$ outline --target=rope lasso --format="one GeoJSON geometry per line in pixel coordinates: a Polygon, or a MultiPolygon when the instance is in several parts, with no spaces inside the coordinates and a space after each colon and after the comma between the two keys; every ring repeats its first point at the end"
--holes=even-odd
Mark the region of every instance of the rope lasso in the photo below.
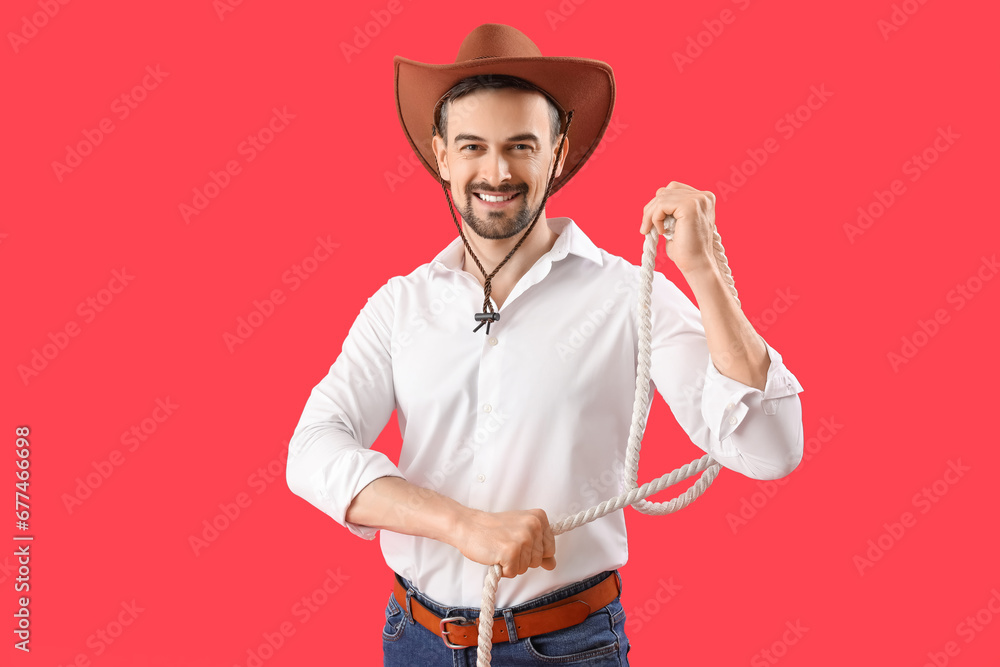
{"type": "MultiPolygon", "coordinates": [[[[564,533],[630,505],[642,513],[654,515],[669,514],[685,507],[704,492],[720,471],[721,465],[707,454],[650,482],[637,486],[638,465],[642,436],[644,432],[649,397],[651,322],[650,299],[659,233],[654,225],[645,236],[641,268],[638,305],[639,333],[636,390],[625,466],[623,470],[624,491],[619,495],[550,525],[553,535],[564,533]],[[648,502],[646,498],[701,472],[698,480],[686,491],[668,502],[660,503],[648,502]]],[[[478,627],[477,667],[490,667],[496,592],[501,576],[501,565],[495,563],[489,567],[485,578],[478,627]]],[[[716,261],[725,280],[738,304],[738,296],[717,228],[713,225],[713,245],[716,261]]],[[[670,215],[665,219],[666,239],[671,240],[675,219],[670,215]]]]}

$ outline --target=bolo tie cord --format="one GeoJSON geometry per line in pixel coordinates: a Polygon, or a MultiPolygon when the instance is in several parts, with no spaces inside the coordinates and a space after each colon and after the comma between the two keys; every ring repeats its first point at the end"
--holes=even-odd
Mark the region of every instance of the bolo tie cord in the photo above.
{"type": "Polygon", "coordinates": [[[492,272],[488,274],[475,254],[464,233],[455,213],[452,200],[447,186],[439,174],[439,181],[442,186],[453,219],[466,248],[468,249],[478,268],[485,277],[483,311],[474,315],[475,321],[480,322],[472,331],[477,332],[485,323],[486,327],[485,334],[489,334],[491,323],[500,320],[500,314],[496,312],[490,300],[492,279],[503,265],[507,262],[531,232],[541,213],[549,196],[563,147],[572,121],[573,111],[569,110],[567,114],[566,126],[560,140],[542,201],[534,218],[519,240],[507,255],[492,272]]]}

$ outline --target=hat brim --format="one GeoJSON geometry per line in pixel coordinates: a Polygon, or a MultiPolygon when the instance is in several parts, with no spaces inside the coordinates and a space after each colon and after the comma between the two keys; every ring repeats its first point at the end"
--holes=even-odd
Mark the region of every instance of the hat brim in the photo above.
{"type": "Polygon", "coordinates": [[[436,180],[440,179],[431,143],[434,108],[439,99],[461,79],[477,75],[498,74],[515,76],[526,80],[549,93],[565,111],[573,110],[573,119],[568,133],[569,149],[561,176],[554,179],[551,192],[555,193],[579,170],[597,147],[610,122],[615,100],[615,85],[613,71],[608,64],[596,60],[568,57],[488,57],[469,62],[436,65],[420,63],[397,55],[394,60],[397,111],[405,134],[419,159],[436,180]]]}

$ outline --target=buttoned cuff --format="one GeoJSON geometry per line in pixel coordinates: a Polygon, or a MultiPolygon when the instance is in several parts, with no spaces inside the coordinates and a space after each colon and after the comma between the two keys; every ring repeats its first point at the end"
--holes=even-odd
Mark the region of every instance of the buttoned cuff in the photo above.
{"type": "Polygon", "coordinates": [[[750,410],[746,398],[754,394],[761,395],[760,407],[765,414],[775,415],[779,407],[780,399],[795,395],[803,390],[797,379],[784,365],[780,354],[764,341],[770,362],[763,391],[728,377],[720,373],[710,358],[708,362],[701,406],[703,417],[711,430],[717,435],[719,441],[724,442],[738,427],[750,410]]]}

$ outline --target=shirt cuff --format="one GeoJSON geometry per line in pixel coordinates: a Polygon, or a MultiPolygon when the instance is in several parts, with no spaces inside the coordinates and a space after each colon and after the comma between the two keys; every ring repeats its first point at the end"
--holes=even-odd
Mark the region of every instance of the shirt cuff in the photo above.
{"type": "MultiPolygon", "coordinates": [[[[405,478],[396,466],[387,457],[383,456],[370,457],[357,481],[350,501],[343,508],[343,512],[340,516],[340,522],[352,533],[367,540],[373,540],[376,536],[379,529],[350,522],[346,520],[347,510],[354,498],[369,484],[378,478],[390,476],[405,478]]],[[[317,492],[321,499],[331,507],[336,507],[338,503],[329,494],[325,485],[317,484],[317,492]]]]}
{"type": "Polygon", "coordinates": [[[763,391],[728,377],[719,372],[710,357],[708,361],[701,408],[703,416],[710,429],[716,433],[720,441],[725,441],[738,427],[750,410],[744,399],[755,393],[761,395],[761,406],[765,414],[772,415],[776,414],[781,398],[795,395],[803,390],[797,379],[785,366],[779,353],[761,339],[765,345],[770,361],[763,391]]]}

